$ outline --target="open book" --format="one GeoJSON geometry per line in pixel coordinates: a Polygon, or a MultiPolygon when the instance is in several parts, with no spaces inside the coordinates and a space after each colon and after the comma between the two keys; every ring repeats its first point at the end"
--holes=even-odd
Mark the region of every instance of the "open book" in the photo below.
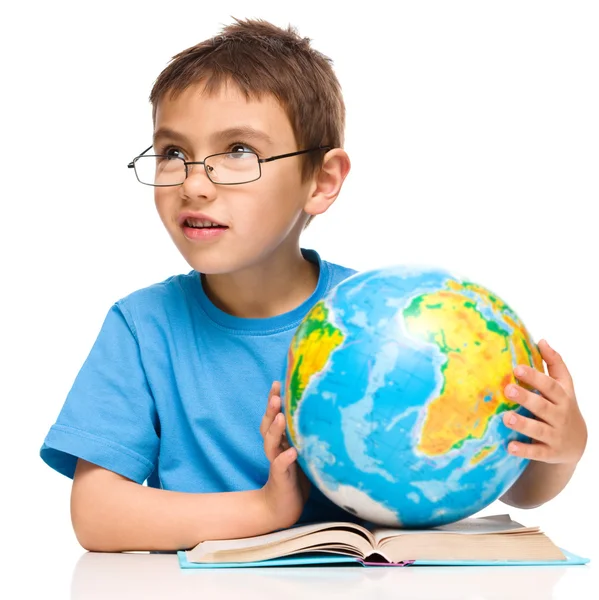
{"type": "Polygon", "coordinates": [[[366,565],[383,564],[402,565],[421,562],[450,564],[511,563],[539,564],[544,563],[571,564],[572,557],[586,561],[568,553],[568,557],[537,527],[526,527],[512,520],[508,514],[474,518],[469,518],[439,527],[416,530],[364,526],[349,522],[329,522],[298,526],[255,537],[201,542],[192,549],[179,553],[182,566],[232,564],[260,563],[284,557],[306,557],[305,563],[333,562],[321,558],[332,555],[343,556],[366,565]]]}

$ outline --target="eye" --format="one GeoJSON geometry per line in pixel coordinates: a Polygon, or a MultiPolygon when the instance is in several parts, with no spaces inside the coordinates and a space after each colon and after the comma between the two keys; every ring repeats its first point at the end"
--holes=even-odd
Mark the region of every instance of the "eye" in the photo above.
{"type": "Polygon", "coordinates": [[[178,148],[174,146],[167,146],[157,151],[157,154],[165,156],[169,158],[179,158],[184,160],[183,152],[178,148]],[[175,155],[178,151],[182,155],[180,156],[175,155]]]}
{"type": "Polygon", "coordinates": [[[246,157],[250,154],[255,154],[254,149],[246,144],[237,142],[230,145],[229,154],[231,154],[233,158],[242,159],[246,157]]]}

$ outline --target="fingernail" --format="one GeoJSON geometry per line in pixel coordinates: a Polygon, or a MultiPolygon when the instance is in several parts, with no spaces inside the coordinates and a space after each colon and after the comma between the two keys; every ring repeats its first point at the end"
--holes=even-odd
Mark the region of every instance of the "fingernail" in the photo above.
{"type": "Polygon", "coordinates": [[[517,453],[519,450],[519,444],[512,442],[509,446],[509,451],[513,453],[517,453]]]}
{"type": "Polygon", "coordinates": [[[510,413],[507,420],[509,425],[513,425],[515,424],[517,419],[514,413],[510,413]]]}
{"type": "Polygon", "coordinates": [[[525,370],[524,367],[520,366],[517,366],[514,370],[514,374],[519,377],[524,375],[525,374],[525,370]]]}
{"type": "Polygon", "coordinates": [[[516,386],[510,385],[506,387],[506,395],[510,398],[516,398],[518,395],[518,390],[516,386]]]}

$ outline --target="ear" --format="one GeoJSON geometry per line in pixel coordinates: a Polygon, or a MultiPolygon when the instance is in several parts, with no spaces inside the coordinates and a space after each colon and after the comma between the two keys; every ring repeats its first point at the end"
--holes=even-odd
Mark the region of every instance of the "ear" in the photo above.
{"type": "Polygon", "coordinates": [[[304,211],[310,215],[316,215],[324,213],[333,203],[339,194],[344,180],[349,172],[351,167],[349,156],[342,148],[335,148],[326,153],[320,170],[315,175],[309,197],[304,206],[304,211]]]}

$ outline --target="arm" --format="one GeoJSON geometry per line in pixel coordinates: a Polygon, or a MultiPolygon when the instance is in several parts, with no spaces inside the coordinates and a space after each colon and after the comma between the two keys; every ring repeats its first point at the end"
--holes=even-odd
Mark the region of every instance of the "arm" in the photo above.
{"type": "Polygon", "coordinates": [[[71,497],[71,517],[77,539],[84,548],[91,551],[116,552],[130,550],[176,550],[189,548],[206,539],[223,539],[258,535],[277,529],[277,519],[268,513],[263,489],[239,492],[196,494],[148,488],[113,472],[80,459],[75,472],[71,497]]]}
{"type": "Polygon", "coordinates": [[[500,499],[507,504],[519,508],[535,508],[557,496],[565,487],[573,475],[577,465],[585,450],[587,439],[587,428],[577,403],[572,379],[560,355],[544,341],[538,345],[548,369],[548,375],[527,366],[522,372],[515,372],[518,379],[540,393],[534,393],[522,387],[509,385],[505,391],[507,396],[529,410],[536,418],[528,418],[520,414],[509,412],[504,415],[504,423],[509,427],[531,438],[533,443],[511,442],[508,447],[510,454],[530,459],[529,464],[515,483],[500,499]]]}
{"type": "Polygon", "coordinates": [[[295,449],[290,448],[272,457],[268,481],[261,489],[237,492],[196,494],[149,488],[108,470],[80,459],[77,464],[71,493],[71,516],[74,530],[79,543],[88,551],[115,552],[138,550],[177,550],[190,548],[206,539],[225,539],[254,536],[293,526],[299,518],[306,500],[298,480],[295,449]]]}
{"type": "Polygon", "coordinates": [[[535,461],[531,461],[518,479],[500,499],[508,505],[525,509],[537,507],[557,496],[565,487],[574,473],[576,464],[551,464],[535,461]]]}
{"type": "Polygon", "coordinates": [[[189,548],[204,540],[252,536],[290,526],[299,518],[303,504],[294,492],[294,480],[290,475],[294,470],[290,464],[296,460],[293,452],[283,453],[270,467],[268,482],[260,489],[240,492],[196,494],[149,488],[140,484],[152,471],[160,452],[159,417],[141,356],[141,351],[130,312],[121,304],[114,304],[108,313],[100,333],[75,381],[52,434],[54,439],[45,441],[41,456],[54,468],[73,478],[71,498],[71,515],[73,527],[78,540],[85,549],[95,551],[155,550],[176,550],[189,548]],[[79,442],[63,432],[65,428],[84,430],[89,434],[85,461],[80,458],[75,466],[73,456],[81,456],[79,442]],[[139,458],[128,463],[121,452],[113,451],[108,459],[105,446],[95,440],[112,440],[139,458]],[[92,462],[96,456],[99,463],[115,469],[111,471],[92,462]]]}

